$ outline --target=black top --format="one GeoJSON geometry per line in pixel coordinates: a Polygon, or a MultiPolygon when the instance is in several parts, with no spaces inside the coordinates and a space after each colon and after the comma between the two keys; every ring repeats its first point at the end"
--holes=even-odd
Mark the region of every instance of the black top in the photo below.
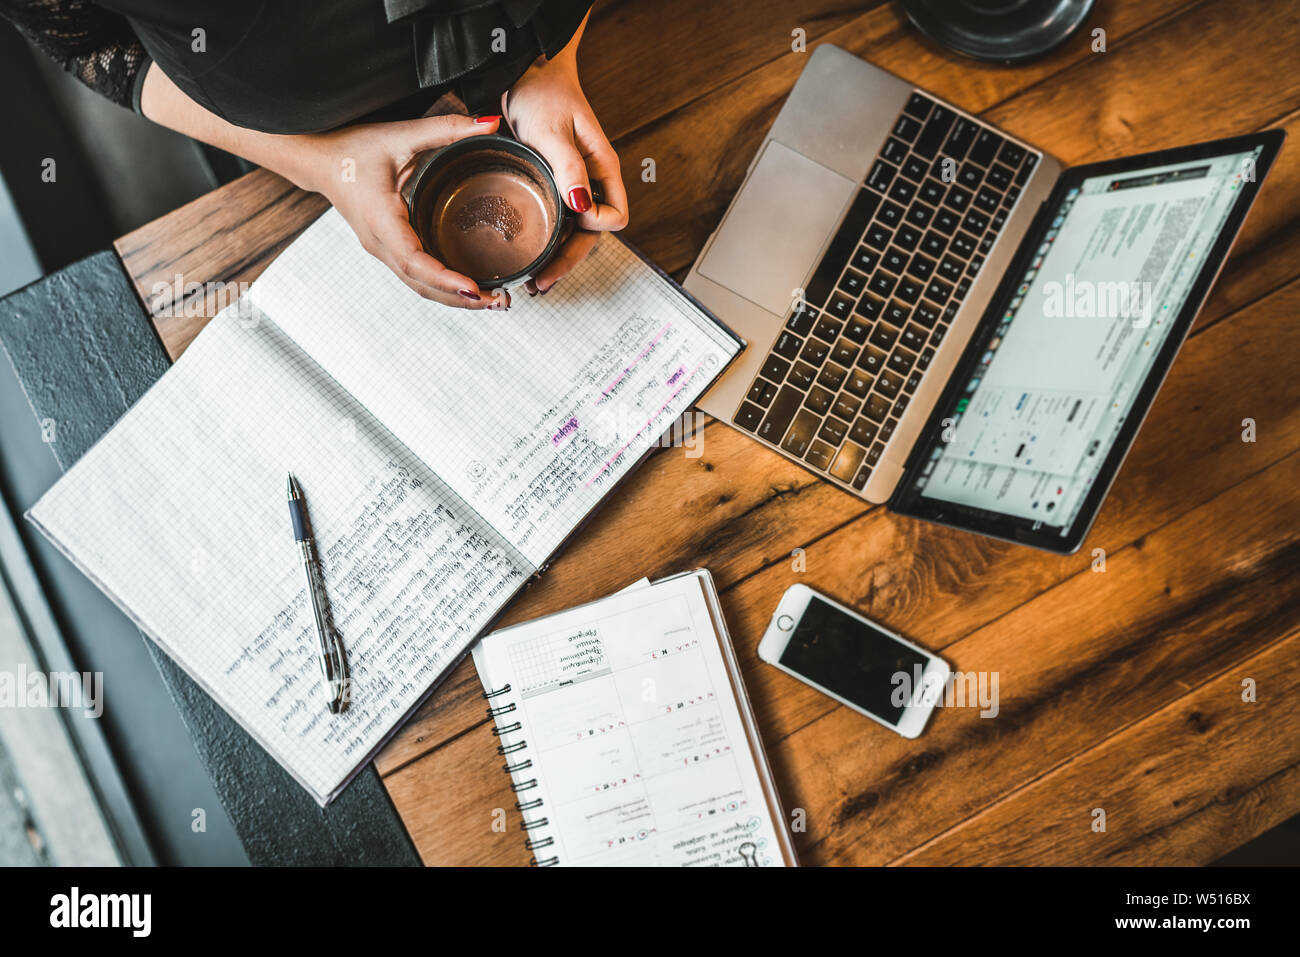
{"type": "Polygon", "coordinates": [[[325,131],[360,119],[420,115],[439,94],[455,87],[472,112],[498,112],[499,97],[540,55],[555,55],[572,37],[591,3],[586,0],[150,0],[0,0],[0,13],[91,86],[119,102],[138,104],[138,89],[150,57],[192,99],[232,124],[278,134],[325,131]]]}

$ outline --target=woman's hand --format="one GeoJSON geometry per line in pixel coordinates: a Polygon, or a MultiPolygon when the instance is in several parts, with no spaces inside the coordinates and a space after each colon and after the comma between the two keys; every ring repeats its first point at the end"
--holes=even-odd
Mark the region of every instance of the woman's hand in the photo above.
{"type": "Polygon", "coordinates": [[[579,263],[595,246],[600,231],[622,229],[628,221],[627,200],[617,155],[601,128],[581,88],[577,74],[576,50],[582,31],[554,59],[537,61],[516,83],[503,99],[506,118],[517,138],[540,152],[551,166],[564,201],[578,216],[578,229],[544,270],[524,287],[530,292],[545,292],[579,263]],[[604,201],[596,205],[593,200],[592,183],[600,183],[604,201]]]}
{"type": "Polygon", "coordinates": [[[406,121],[356,125],[326,133],[294,138],[305,141],[303,153],[290,178],[299,186],[325,195],[355,231],[365,250],[386,264],[404,283],[424,297],[453,307],[508,309],[510,298],[504,290],[482,291],[474,280],[450,269],[426,253],[409,223],[407,206],[400,191],[414,169],[416,157],[423,151],[439,148],[469,136],[497,132],[500,118],[442,115],[406,121]]]}

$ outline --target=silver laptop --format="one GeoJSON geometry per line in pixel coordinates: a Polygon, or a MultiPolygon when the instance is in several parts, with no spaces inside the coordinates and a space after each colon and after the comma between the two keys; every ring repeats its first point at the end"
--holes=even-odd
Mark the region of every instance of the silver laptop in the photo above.
{"type": "Polygon", "coordinates": [[[699,404],[701,408],[872,503],[888,501],[901,479],[909,453],[1039,207],[1052,190],[1061,168],[1058,161],[841,49],[823,44],[813,54],[760,148],[740,190],[688,275],[684,287],[747,340],[750,346],[699,404]]]}

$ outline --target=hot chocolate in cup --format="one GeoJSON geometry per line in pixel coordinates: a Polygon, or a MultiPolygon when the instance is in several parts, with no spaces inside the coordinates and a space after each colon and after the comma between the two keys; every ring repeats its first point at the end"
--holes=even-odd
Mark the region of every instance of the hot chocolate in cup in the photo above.
{"type": "Polygon", "coordinates": [[[537,151],[502,135],[480,135],[461,140],[430,155],[412,177],[407,189],[410,220],[426,252],[449,268],[473,278],[482,289],[513,286],[535,277],[550,261],[572,229],[573,218],[562,199],[549,166],[537,151]]]}

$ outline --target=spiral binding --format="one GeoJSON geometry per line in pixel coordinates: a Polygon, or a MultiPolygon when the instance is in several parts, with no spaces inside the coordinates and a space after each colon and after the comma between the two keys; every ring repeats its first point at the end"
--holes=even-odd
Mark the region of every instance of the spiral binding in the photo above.
{"type": "MultiPolygon", "coordinates": [[[[511,691],[511,686],[508,682],[502,688],[483,692],[482,697],[490,703],[485,713],[493,720],[492,734],[499,738],[522,730],[522,724],[517,720],[504,725],[495,722],[501,717],[517,710],[517,704],[511,701],[495,705],[494,700],[511,691]]],[[[530,820],[524,817],[520,827],[526,834],[525,849],[535,852],[554,845],[554,838],[548,835],[534,837],[532,832],[549,825],[549,819],[544,816],[530,820]]],[[[534,778],[516,782],[513,775],[531,768],[533,764],[531,758],[508,760],[502,768],[512,778],[511,789],[516,795],[539,787],[538,779],[534,778]]],[[[521,814],[541,808],[545,801],[539,797],[525,797],[515,802],[515,807],[521,814]]],[[[507,756],[527,749],[527,740],[522,739],[511,744],[499,744],[496,749],[499,756],[507,756]]],[[[556,855],[540,859],[535,853],[530,862],[532,866],[547,867],[560,863],[556,855]]]]}

